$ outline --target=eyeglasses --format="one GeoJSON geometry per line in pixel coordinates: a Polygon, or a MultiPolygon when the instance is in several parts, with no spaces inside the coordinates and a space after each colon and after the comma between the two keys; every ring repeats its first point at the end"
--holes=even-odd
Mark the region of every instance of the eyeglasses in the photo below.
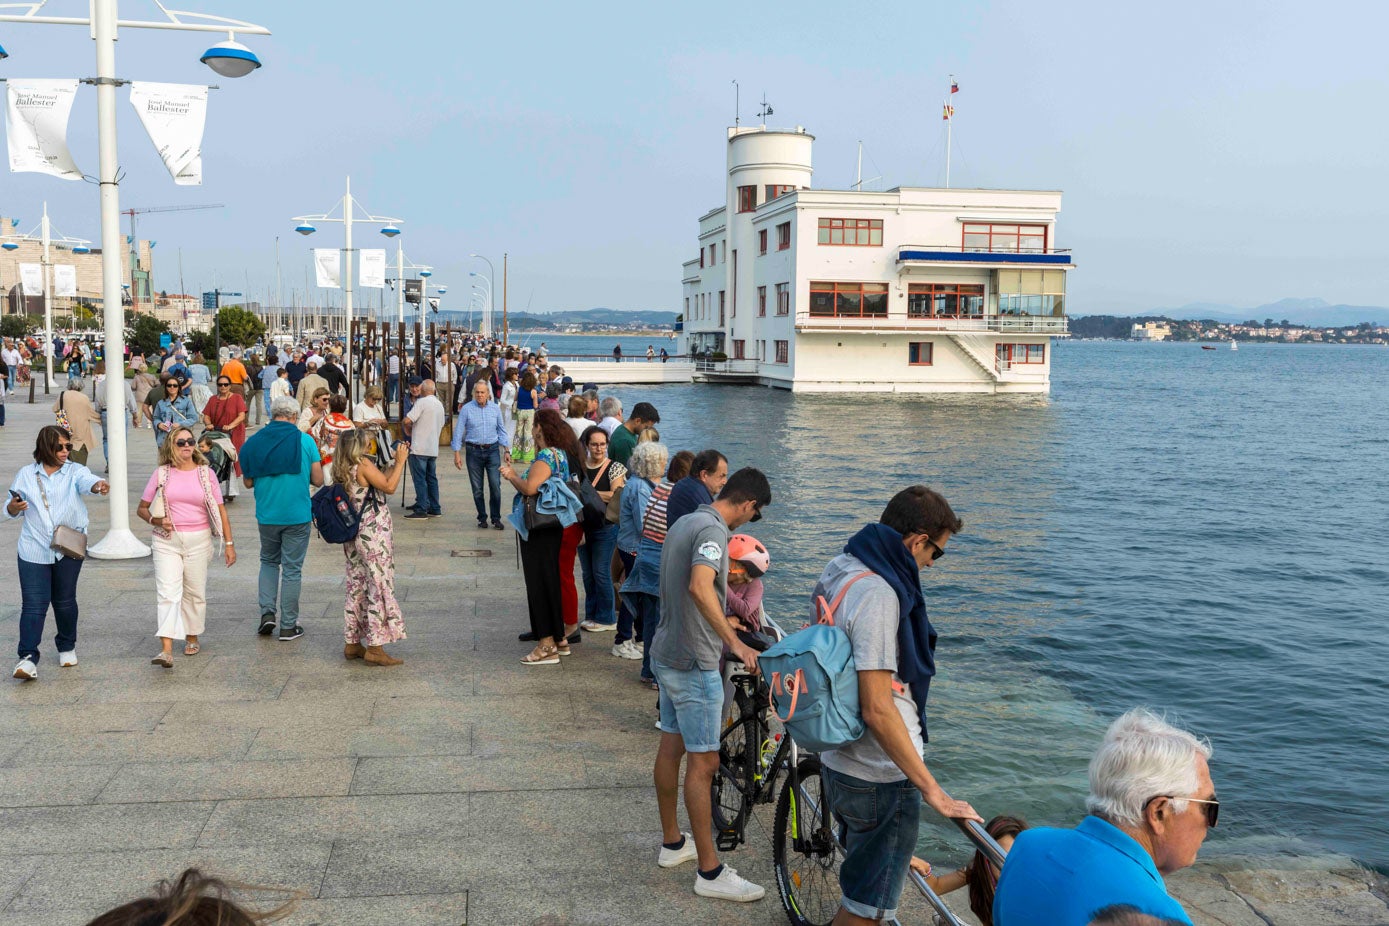
{"type": "Polygon", "coordinates": [[[606,448],[609,444],[606,442],[591,442],[587,445],[592,449],[599,449],[606,448]]]}
{"type": "Polygon", "coordinates": [[[71,452],[74,448],[74,443],[61,443],[57,445],[59,451],[66,451],[71,452]]]}
{"type": "Polygon", "coordinates": [[[1200,799],[1189,797],[1180,797],[1172,795],[1160,795],[1150,798],[1145,804],[1145,809],[1152,801],[1164,798],[1174,801],[1181,800],[1203,805],[1204,814],[1208,828],[1212,829],[1216,827],[1219,815],[1220,802],[1217,798],[1207,799],[1200,799]]]}
{"type": "Polygon", "coordinates": [[[192,447],[196,446],[196,440],[192,438],[187,438],[183,439],[176,439],[174,444],[178,447],[192,447]]]}

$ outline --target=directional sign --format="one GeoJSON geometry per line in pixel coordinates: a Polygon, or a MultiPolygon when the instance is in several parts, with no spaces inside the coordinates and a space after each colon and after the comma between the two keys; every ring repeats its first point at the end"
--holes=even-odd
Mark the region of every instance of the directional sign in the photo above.
{"type": "Polygon", "coordinates": [[[215,310],[219,308],[218,299],[229,297],[238,297],[243,294],[239,292],[221,291],[202,292],[202,308],[205,310],[215,310]]]}

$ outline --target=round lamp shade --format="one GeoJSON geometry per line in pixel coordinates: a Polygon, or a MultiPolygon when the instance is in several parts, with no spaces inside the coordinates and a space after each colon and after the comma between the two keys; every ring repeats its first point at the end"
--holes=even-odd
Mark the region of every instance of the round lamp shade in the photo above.
{"type": "Polygon", "coordinates": [[[316,232],[316,227],[307,223],[303,223],[295,227],[295,231],[300,234],[306,236],[310,235],[316,232]]]}
{"type": "Polygon", "coordinates": [[[1,44],[0,46],[0,60],[3,60],[9,57],[8,53],[1,44]]]}
{"type": "Polygon", "coordinates": [[[248,47],[233,41],[226,41],[211,46],[199,60],[221,76],[231,78],[244,77],[262,65],[259,59],[248,47]]]}
{"type": "Polygon", "coordinates": [[[19,246],[18,243],[7,241],[0,245],[0,247],[8,251],[18,250],[19,246]]]}
{"type": "Polygon", "coordinates": [[[433,275],[431,271],[426,269],[419,272],[419,275],[424,278],[427,278],[433,275]]]}
{"type": "Polygon", "coordinates": [[[83,255],[92,253],[90,247],[83,245],[78,245],[72,248],[72,252],[75,254],[83,255]]]}
{"type": "Polygon", "coordinates": [[[380,234],[389,238],[393,238],[401,234],[401,230],[397,227],[393,225],[387,225],[380,230],[380,234]]]}

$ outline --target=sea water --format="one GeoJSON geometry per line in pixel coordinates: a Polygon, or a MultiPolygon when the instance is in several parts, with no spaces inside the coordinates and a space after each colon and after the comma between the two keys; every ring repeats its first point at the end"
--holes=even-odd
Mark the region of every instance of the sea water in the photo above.
{"type": "MultiPolygon", "coordinates": [[[[929,765],[946,789],[989,816],[1008,812],[1038,824],[1072,824],[1083,814],[1087,762],[1109,720],[1129,707],[1147,704],[1210,739],[1215,750],[1212,772],[1223,807],[1205,854],[1340,852],[1389,870],[1388,682],[1389,510],[1384,475],[1389,459],[1389,350],[1373,347],[1250,345],[1238,352],[1200,350],[1196,345],[1071,341],[1054,346],[1051,396],[792,395],[784,391],[734,386],[612,387],[628,408],[641,399],[659,407],[663,440],[674,448],[718,447],[735,467],[758,466],[769,475],[775,498],[763,521],[746,529],[766,542],[774,564],[766,580],[768,613],[792,622],[808,613],[808,595],[822,567],[897,489],[921,481],[944,492],[966,524],[937,565],[923,572],[928,608],[940,634],[938,679],[931,692],[929,765]]],[[[921,850],[937,861],[963,858],[962,838],[947,825],[927,825],[921,850]]]]}

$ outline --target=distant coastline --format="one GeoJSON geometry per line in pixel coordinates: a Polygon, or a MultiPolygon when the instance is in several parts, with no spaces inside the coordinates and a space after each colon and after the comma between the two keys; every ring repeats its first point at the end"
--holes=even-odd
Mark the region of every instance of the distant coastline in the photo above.
{"type": "Polygon", "coordinates": [[[1207,341],[1229,341],[1255,343],[1321,343],[1389,345],[1389,325],[1362,322],[1352,325],[1313,325],[1297,324],[1285,319],[1278,321],[1266,319],[1262,322],[1253,319],[1238,323],[1223,322],[1211,319],[1176,319],[1161,315],[1129,316],[1089,315],[1069,318],[1069,330],[1075,338],[1089,339],[1192,342],[1207,341]]]}

